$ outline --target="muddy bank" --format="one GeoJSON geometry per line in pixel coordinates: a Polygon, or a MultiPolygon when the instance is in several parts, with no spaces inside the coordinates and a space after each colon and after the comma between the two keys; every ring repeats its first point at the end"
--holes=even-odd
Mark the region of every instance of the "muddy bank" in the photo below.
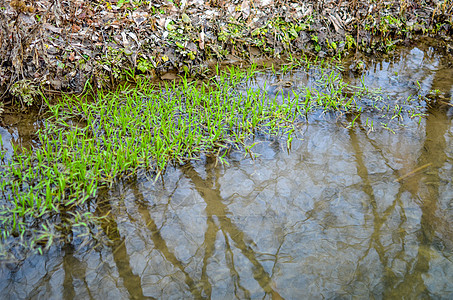
{"type": "Polygon", "coordinates": [[[453,30],[453,2],[449,0],[438,3],[431,1],[311,1],[283,1],[275,0],[241,1],[205,0],[148,1],[122,0],[94,1],[72,0],[46,0],[32,1],[12,0],[0,2],[0,91],[2,96],[0,104],[10,102],[12,94],[23,106],[31,105],[41,92],[50,95],[64,92],[81,93],[87,86],[88,82],[97,87],[111,86],[116,82],[142,74],[158,77],[170,70],[195,75],[204,75],[209,63],[217,61],[232,62],[243,60],[250,62],[263,58],[278,58],[290,54],[309,53],[320,56],[347,55],[359,51],[370,54],[391,51],[396,44],[411,41],[417,36],[428,35],[437,37],[440,45],[448,52],[453,51],[449,44],[453,30]]]}

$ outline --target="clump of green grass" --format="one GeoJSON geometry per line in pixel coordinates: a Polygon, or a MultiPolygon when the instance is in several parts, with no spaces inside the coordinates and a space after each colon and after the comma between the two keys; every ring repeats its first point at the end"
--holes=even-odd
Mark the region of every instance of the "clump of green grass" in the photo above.
{"type": "Polygon", "coordinates": [[[99,189],[110,186],[121,178],[126,178],[143,171],[159,176],[170,163],[181,164],[196,159],[202,154],[215,155],[220,162],[225,161],[224,157],[230,147],[239,147],[250,153],[251,146],[246,146],[246,140],[258,131],[270,134],[287,134],[288,149],[298,124],[307,120],[310,113],[321,110],[343,113],[361,113],[362,109],[356,99],[366,94],[366,88],[348,86],[334,71],[323,71],[314,87],[301,87],[285,96],[269,98],[265,91],[247,88],[245,93],[240,91],[257,71],[254,67],[243,73],[234,67],[221,71],[217,68],[215,76],[205,82],[191,81],[183,77],[178,84],[174,82],[156,86],[145,78],[139,78],[133,87],[125,85],[119,87],[114,91],[98,91],[94,101],[86,97],[65,96],[57,105],[49,105],[49,117],[39,135],[40,147],[34,152],[16,149],[13,159],[0,168],[0,176],[3,180],[0,186],[1,198],[0,221],[2,245],[6,243],[14,236],[29,242],[26,247],[48,247],[56,238],[69,232],[90,233],[95,223],[100,221],[91,213],[99,189]]]}

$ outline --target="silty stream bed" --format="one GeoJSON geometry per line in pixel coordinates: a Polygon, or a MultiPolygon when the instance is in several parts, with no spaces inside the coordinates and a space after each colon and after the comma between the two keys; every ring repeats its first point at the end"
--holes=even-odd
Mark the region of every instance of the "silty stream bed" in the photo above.
{"type": "MultiPolygon", "coordinates": [[[[100,216],[109,211],[115,217],[102,228],[112,243],[94,248],[76,244],[56,245],[43,255],[32,255],[17,263],[3,263],[0,269],[0,294],[2,299],[31,298],[125,299],[157,298],[161,299],[200,298],[226,299],[237,298],[273,298],[277,299],[326,298],[453,298],[453,194],[452,179],[453,137],[452,108],[448,105],[426,105],[423,118],[404,119],[394,131],[381,124],[378,116],[368,115],[374,126],[365,126],[365,112],[352,128],[334,116],[322,113],[300,127],[299,138],[292,141],[291,151],[287,151],[285,140],[257,136],[253,160],[239,151],[230,153],[227,165],[220,165],[208,158],[183,166],[169,168],[164,176],[155,182],[144,178],[122,182],[99,196],[102,200],[95,210],[100,216]]],[[[445,102],[452,102],[453,86],[453,67],[430,47],[420,45],[401,50],[397,57],[369,62],[362,81],[369,87],[380,88],[395,101],[417,94],[417,90],[439,90],[445,102]]],[[[266,81],[270,92],[280,89],[287,93],[297,85],[312,80],[304,73],[295,71],[280,80],[270,75],[258,76],[251,85],[262,87],[266,81]]],[[[19,124],[11,124],[10,129],[0,128],[5,149],[11,149],[11,143],[32,144],[34,131],[24,133],[19,124]]],[[[360,79],[345,76],[345,80],[360,85],[360,79]]]]}

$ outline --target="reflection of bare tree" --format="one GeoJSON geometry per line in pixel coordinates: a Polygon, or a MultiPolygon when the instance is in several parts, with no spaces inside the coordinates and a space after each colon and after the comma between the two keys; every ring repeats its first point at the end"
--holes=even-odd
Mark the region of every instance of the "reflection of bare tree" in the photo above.
{"type": "MultiPolygon", "coordinates": [[[[384,281],[386,288],[384,292],[384,298],[391,298],[400,295],[411,295],[418,298],[426,289],[421,275],[429,271],[429,257],[421,257],[418,255],[415,263],[408,261],[406,267],[407,273],[402,281],[396,275],[392,270],[391,262],[395,259],[400,259],[404,260],[406,256],[405,238],[407,234],[403,227],[406,221],[405,208],[401,200],[401,196],[405,191],[409,191],[413,193],[413,197],[417,196],[413,188],[413,184],[418,185],[419,180],[413,181],[414,177],[407,181],[403,181],[400,186],[395,198],[383,213],[379,214],[377,210],[377,205],[371,182],[368,176],[368,172],[364,162],[364,156],[363,152],[360,148],[358,137],[354,130],[350,131],[351,142],[354,149],[357,165],[357,171],[364,185],[364,192],[369,196],[374,220],[374,230],[370,242],[370,246],[363,257],[367,255],[372,246],[375,249],[384,268],[384,281]],[[383,234],[382,227],[392,213],[396,211],[397,205],[400,217],[400,222],[394,240],[402,243],[400,250],[393,254],[393,257],[389,257],[387,253],[380,240],[383,234]],[[414,264],[417,267],[413,268],[414,264]]],[[[419,159],[418,166],[426,165],[427,161],[432,158],[422,156],[419,159]]],[[[419,254],[426,253],[425,248],[425,242],[419,241],[419,254]]],[[[422,231],[426,225],[422,214],[421,225],[422,231]]],[[[435,195],[430,195],[429,199],[437,200],[437,197],[431,198],[435,195]]],[[[397,170],[393,170],[395,175],[398,176],[397,170]]],[[[366,137],[366,133],[362,127],[362,131],[366,137]]],[[[378,147],[372,143],[373,147],[378,147]]],[[[414,166],[415,170],[418,167],[414,166]]]]}
{"type": "Polygon", "coordinates": [[[65,273],[63,285],[63,299],[74,299],[78,298],[74,286],[75,284],[74,279],[76,279],[83,282],[84,286],[88,293],[90,299],[93,299],[92,295],[91,295],[88,283],[86,281],[86,271],[87,263],[78,259],[74,255],[74,248],[72,244],[66,244],[63,248],[65,253],[63,259],[63,268],[65,273]]]}
{"type": "Polygon", "coordinates": [[[381,239],[382,234],[381,233],[382,227],[385,222],[391,213],[395,208],[395,206],[398,201],[395,199],[392,204],[385,210],[383,214],[379,214],[378,207],[374,193],[372,184],[369,178],[367,168],[365,164],[364,155],[363,151],[361,149],[359,139],[353,128],[349,132],[352,146],[354,150],[355,158],[357,166],[357,173],[362,180],[363,186],[363,190],[368,197],[371,205],[371,210],[374,218],[373,223],[374,229],[367,249],[364,254],[359,260],[359,261],[368,255],[370,250],[374,247],[384,269],[384,281],[387,283],[391,281],[395,276],[392,270],[388,266],[389,259],[386,253],[385,248],[382,244],[381,239]]]}
{"type": "MultiPolygon", "coordinates": [[[[247,298],[250,299],[250,292],[240,284],[240,275],[236,268],[234,260],[233,250],[229,242],[228,236],[227,236],[226,232],[222,231],[224,237],[226,249],[225,256],[226,260],[226,264],[229,266],[231,278],[232,278],[235,286],[234,294],[239,298],[247,298]],[[239,291],[243,292],[243,297],[238,297],[240,296],[239,291]]],[[[222,230],[219,227],[218,230],[222,230]]]]}
{"type": "Polygon", "coordinates": [[[212,298],[211,297],[212,288],[208,276],[207,272],[207,268],[209,260],[215,252],[215,248],[216,232],[219,230],[212,216],[207,216],[207,229],[205,233],[205,238],[203,243],[204,247],[204,253],[202,269],[201,282],[203,285],[203,289],[208,297],[208,298],[212,298]]]}
{"type": "MultiPolygon", "coordinates": [[[[369,196],[374,217],[374,231],[370,242],[377,252],[385,270],[384,281],[386,285],[385,298],[396,297],[403,294],[412,297],[428,296],[429,294],[423,276],[429,272],[431,259],[430,250],[439,231],[451,233],[447,219],[439,217],[438,204],[440,194],[438,183],[442,181],[438,171],[447,161],[445,135],[449,129],[449,124],[446,113],[446,106],[440,102],[430,103],[427,112],[428,116],[425,125],[425,141],[421,149],[421,154],[412,170],[420,170],[407,177],[401,177],[399,189],[392,204],[388,206],[384,212],[379,215],[376,209],[376,202],[372,187],[364,161],[364,154],[360,148],[358,135],[351,129],[350,136],[356,158],[358,174],[362,179],[365,193],[369,196]],[[407,250],[405,245],[407,232],[403,229],[403,225],[406,221],[405,208],[402,202],[401,197],[404,192],[409,192],[419,205],[421,211],[420,228],[418,236],[418,251],[416,256],[413,260],[407,261],[407,250]],[[389,257],[379,240],[381,235],[381,227],[393,212],[399,213],[400,217],[399,227],[396,231],[397,241],[401,242],[400,250],[389,257]],[[406,271],[404,276],[397,278],[391,268],[391,262],[395,258],[406,262],[406,271]],[[430,169],[425,169],[428,165],[430,169]]],[[[439,68],[441,72],[435,72],[431,87],[445,93],[449,97],[450,93],[449,89],[453,84],[453,79],[450,75],[446,82],[445,69],[439,68]]],[[[370,144],[385,158],[377,145],[370,140],[370,144]]],[[[395,176],[399,177],[398,170],[394,170],[387,162],[388,167],[393,169],[395,176]]],[[[424,57],[433,60],[432,55],[428,57],[424,57]]]]}
{"type": "Polygon", "coordinates": [[[446,109],[438,106],[432,106],[428,110],[425,127],[426,136],[419,159],[415,168],[432,163],[429,169],[422,173],[417,173],[407,180],[401,183],[401,187],[411,192],[413,198],[418,200],[417,201],[421,211],[420,230],[418,236],[418,252],[414,262],[408,262],[407,268],[407,273],[402,281],[393,285],[394,290],[389,296],[402,293],[410,297],[427,297],[429,294],[422,276],[429,272],[431,258],[429,247],[432,247],[437,231],[449,226],[448,222],[437,215],[439,197],[440,196],[438,183],[442,181],[438,170],[442,168],[447,161],[445,135],[449,129],[449,122],[447,122],[446,109]]]}
{"type": "MultiPolygon", "coordinates": [[[[245,234],[228,218],[229,212],[228,208],[222,201],[220,194],[219,187],[214,184],[214,178],[219,176],[215,176],[208,174],[205,181],[201,177],[189,163],[186,167],[181,168],[185,176],[193,182],[195,188],[205,201],[206,205],[206,213],[209,220],[217,219],[219,224],[219,229],[223,232],[227,246],[230,264],[230,272],[235,281],[236,293],[238,288],[244,293],[243,297],[249,297],[250,293],[239,284],[239,273],[235,270],[233,262],[233,255],[231,247],[228,243],[228,235],[234,244],[250,262],[253,266],[253,276],[267,295],[269,294],[274,299],[283,299],[280,295],[274,288],[274,284],[272,279],[261,264],[257,258],[254,251],[246,241],[245,234]]],[[[212,232],[208,233],[212,236],[215,236],[214,230],[218,229],[211,225],[212,232]]],[[[214,240],[211,239],[211,245],[205,246],[212,249],[214,240]]],[[[206,167],[208,173],[210,167],[206,167]]]]}
{"type": "MultiPolygon", "coordinates": [[[[71,243],[67,243],[62,245],[59,251],[63,250],[63,255],[60,263],[55,264],[55,256],[46,254],[46,261],[45,268],[46,272],[37,282],[34,278],[30,281],[34,283],[31,290],[27,294],[26,299],[32,299],[52,296],[52,291],[55,287],[55,283],[52,279],[55,277],[60,278],[59,271],[63,270],[64,272],[63,288],[62,295],[63,299],[71,299],[78,298],[76,292],[75,288],[77,285],[80,289],[80,282],[87,292],[89,299],[93,299],[90,291],[88,282],[86,281],[87,265],[86,261],[80,260],[74,256],[75,249],[71,243]]],[[[23,264],[18,264],[16,269],[12,270],[9,276],[11,278],[15,278],[15,273],[21,269],[26,268],[23,264]]],[[[11,291],[15,289],[4,289],[2,294],[11,296],[12,295],[11,291]]],[[[35,275],[41,273],[34,270],[28,271],[35,275]]],[[[36,259],[33,255],[27,259],[33,260],[36,259]]],[[[27,289],[29,287],[21,287],[27,289]]]]}
{"type": "Polygon", "coordinates": [[[72,272],[74,265],[78,264],[77,263],[76,260],[72,254],[73,250],[71,246],[69,244],[66,248],[65,254],[63,258],[63,268],[65,273],[63,285],[63,298],[66,299],[74,299],[76,294],[75,292],[73,280],[73,276],[72,272]]]}
{"type": "MultiPolygon", "coordinates": [[[[151,216],[149,207],[146,209],[141,209],[139,210],[145,223],[147,224],[147,228],[151,231],[151,238],[155,247],[166,259],[170,263],[181,271],[185,278],[185,282],[189,288],[190,291],[196,299],[203,298],[202,294],[194,280],[186,270],[184,265],[176,256],[167,245],[166,241],[162,236],[158,227],[154,220],[151,216]]],[[[133,180],[130,187],[134,195],[136,200],[141,204],[146,206],[146,202],[143,195],[140,191],[137,185],[137,180],[133,180]]]]}
{"type": "MultiPolygon", "coordinates": [[[[131,298],[144,299],[140,276],[134,274],[130,265],[130,258],[124,243],[124,238],[120,236],[116,222],[113,218],[107,218],[101,225],[103,230],[113,243],[112,250],[113,248],[113,258],[116,264],[119,277],[123,279],[123,283],[131,298]]],[[[112,208],[109,201],[104,201],[98,205],[97,210],[100,216],[106,215],[106,212],[111,212],[112,208]]],[[[108,198],[104,196],[100,198],[108,198]]]]}

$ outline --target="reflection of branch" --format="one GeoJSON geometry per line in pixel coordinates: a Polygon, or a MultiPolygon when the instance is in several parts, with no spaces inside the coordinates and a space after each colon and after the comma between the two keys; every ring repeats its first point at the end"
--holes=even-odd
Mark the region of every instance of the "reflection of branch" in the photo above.
{"type": "Polygon", "coordinates": [[[432,163],[427,163],[422,166],[415,169],[396,179],[395,180],[394,182],[398,182],[420,171],[432,165],[432,163]]]}
{"type": "Polygon", "coordinates": [[[63,293],[63,298],[66,299],[74,299],[75,295],[75,292],[73,280],[73,268],[76,260],[78,265],[81,263],[73,256],[73,252],[72,245],[66,245],[63,258],[63,268],[64,272],[63,293]]]}
{"type": "MultiPolygon", "coordinates": [[[[387,208],[384,212],[384,216],[379,219],[382,225],[395,208],[396,201],[400,207],[400,213],[401,225],[406,222],[405,210],[400,196],[407,190],[412,196],[420,199],[420,208],[422,212],[420,223],[421,229],[421,234],[418,234],[419,243],[417,256],[413,260],[406,262],[406,272],[403,278],[400,282],[395,282],[395,274],[391,271],[390,266],[384,265],[388,271],[386,281],[393,282],[388,290],[385,291],[384,298],[391,298],[402,293],[407,295],[418,296],[426,290],[426,286],[422,274],[428,272],[430,268],[430,257],[423,245],[431,246],[435,231],[437,202],[439,198],[439,191],[437,186],[428,186],[428,194],[425,200],[419,193],[421,179],[412,184],[404,182],[400,183],[398,192],[392,205],[387,208]]],[[[428,108],[428,115],[425,126],[426,133],[425,141],[421,148],[423,150],[417,161],[416,168],[412,171],[398,178],[395,182],[399,182],[411,175],[413,175],[429,166],[434,165],[436,170],[440,169],[445,163],[447,159],[445,152],[446,143],[444,137],[449,128],[445,119],[445,109],[439,117],[439,111],[432,108],[428,108]]],[[[368,186],[369,184],[367,173],[359,170],[365,168],[363,161],[362,153],[358,147],[358,142],[355,133],[351,131],[351,138],[356,154],[359,175],[368,186]]],[[[406,248],[404,246],[406,232],[400,229],[402,248],[394,255],[393,259],[400,258],[404,260],[406,248]]],[[[432,182],[440,182],[440,177],[437,171],[429,174],[425,174],[425,178],[429,176],[432,182]]],[[[377,238],[379,235],[376,231],[373,237],[377,238]]],[[[378,148],[372,142],[373,147],[378,148]]],[[[370,241],[370,247],[367,252],[371,247],[372,241],[370,241]]],[[[374,194],[369,196],[374,198],[374,194]]],[[[372,210],[375,211],[374,205],[372,210]]],[[[419,178],[421,174],[417,174],[419,178]]]]}
{"type": "MultiPolygon", "coordinates": [[[[201,292],[198,288],[195,282],[190,275],[185,269],[182,262],[178,260],[175,254],[171,252],[167,245],[165,240],[160,233],[160,228],[158,228],[154,220],[150,214],[150,208],[138,210],[141,213],[147,227],[151,232],[151,238],[153,242],[155,247],[165,258],[169,262],[183,273],[185,278],[185,282],[196,299],[199,299],[203,298],[201,292]]],[[[135,180],[134,183],[130,186],[136,199],[144,205],[147,205],[143,195],[139,190],[135,180]]]]}
{"type": "Polygon", "coordinates": [[[207,229],[205,233],[205,238],[203,243],[204,249],[203,265],[202,268],[201,281],[203,284],[203,288],[208,298],[212,298],[211,297],[212,288],[208,278],[207,271],[208,262],[211,257],[215,251],[215,246],[216,234],[219,230],[216,225],[212,217],[213,216],[208,216],[206,221],[207,225],[207,229]]]}
{"type": "MultiPolygon", "coordinates": [[[[66,244],[62,246],[62,250],[64,250],[64,254],[62,258],[62,262],[60,264],[52,265],[55,261],[55,257],[51,255],[47,255],[45,269],[47,271],[43,277],[34,284],[34,288],[26,295],[26,299],[42,298],[42,288],[49,285],[55,273],[59,272],[63,269],[64,273],[63,288],[63,299],[74,299],[76,295],[75,292],[73,279],[76,278],[82,282],[87,292],[89,299],[94,299],[90,291],[86,278],[90,276],[93,272],[87,272],[87,265],[86,261],[82,261],[73,256],[74,248],[72,244],[66,244]],[[50,270],[50,266],[46,264],[49,263],[54,267],[50,270]]],[[[9,278],[14,278],[15,272],[11,272],[9,278]]],[[[7,286],[3,288],[3,292],[10,290],[7,286]]],[[[23,270],[22,265],[19,270],[23,270]]],[[[89,253],[92,250],[88,250],[89,253]]],[[[79,251],[78,254],[82,254],[79,251]]]]}
{"type": "Polygon", "coordinates": [[[63,299],[72,299],[76,298],[76,292],[74,288],[74,277],[82,281],[90,299],[94,299],[91,294],[89,286],[86,280],[88,274],[86,269],[87,265],[87,261],[81,261],[73,255],[74,253],[74,248],[72,244],[66,244],[64,247],[63,268],[65,274],[63,286],[63,299]]]}
{"type": "MultiPolygon", "coordinates": [[[[114,241],[114,246],[112,246],[112,255],[117,267],[118,274],[123,280],[124,287],[126,288],[131,298],[135,298],[136,297],[141,299],[145,298],[142,289],[140,276],[134,274],[130,265],[130,258],[127,252],[124,239],[120,236],[117,223],[113,218],[105,218],[106,221],[101,223],[101,226],[103,230],[108,236],[110,240],[114,241]],[[113,249],[115,245],[117,249],[113,249]]],[[[102,205],[98,205],[97,210],[101,212],[100,215],[104,215],[102,211],[112,212],[112,208],[109,201],[103,201],[102,205]]],[[[104,197],[108,197],[105,194],[104,197]]]]}
{"type": "MultiPolygon", "coordinates": [[[[439,225],[442,226],[438,221],[439,217],[435,214],[438,208],[439,194],[439,187],[432,185],[427,185],[427,194],[424,198],[418,191],[414,192],[420,200],[421,219],[420,220],[420,234],[417,235],[418,241],[418,252],[414,263],[406,268],[407,273],[403,280],[394,286],[394,290],[400,293],[405,294],[412,298],[420,297],[427,290],[424,280],[423,275],[429,272],[431,257],[430,253],[426,250],[426,246],[431,247],[435,235],[439,225]]],[[[445,152],[446,146],[445,136],[449,129],[449,122],[447,122],[446,109],[435,109],[429,106],[425,127],[425,138],[421,153],[417,165],[422,165],[420,168],[428,164],[433,164],[436,171],[424,174],[425,179],[429,178],[428,182],[440,182],[439,169],[447,162],[448,158],[445,152]]],[[[419,184],[415,187],[419,188],[419,184]]]]}
{"type": "Polygon", "coordinates": [[[288,233],[287,233],[285,234],[284,234],[282,239],[280,240],[280,244],[274,256],[274,261],[272,269],[272,277],[275,273],[275,269],[277,265],[280,252],[281,249],[286,239],[286,237],[288,233]]]}
{"type": "MultiPolygon", "coordinates": [[[[274,283],[269,275],[256,257],[252,248],[246,244],[244,234],[227,216],[229,211],[225,204],[222,201],[218,187],[212,188],[213,184],[208,182],[208,180],[203,180],[189,163],[181,169],[185,176],[193,182],[195,188],[206,203],[206,212],[208,216],[217,216],[220,224],[220,228],[224,233],[228,233],[235,245],[250,262],[254,266],[253,271],[253,276],[265,292],[271,294],[273,299],[282,299],[279,293],[273,289],[274,283]]],[[[208,179],[212,180],[208,175],[208,179]]]]}
{"type": "Polygon", "coordinates": [[[355,157],[357,166],[357,172],[358,176],[363,180],[364,186],[363,191],[367,194],[370,199],[373,214],[374,218],[374,231],[371,237],[369,247],[364,256],[362,257],[366,257],[373,244],[373,246],[378,254],[380,260],[386,271],[385,277],[388,277],[387,272],[391,274],[393,278],[394,275],[390,268],[387,268],[388,258],[386,257],[384,248],[380,240],[380,234],[381,228],[384,223],[384,221],[395,207],[396,199],[393,203],[389,208],[391,207],[387,214],[382,217],[378,215],[377,208],[377,204],[373,189],[368,176],[368,172],[364,162],[363,152],[360,148],[358,137],[355,133],[354,129],[350,129],[349,131],[351,143],[355,153],[355,157]]]}
{"type": "Polygon", "coordinates": [[[229,240],[227,235],[223,230],[222,232],[224,237],[225,243],[225,259],[226,263],[230,262],[229,267],[231,276],[233,280],[234,286],[235,288],[234,295],[239,298],[244,298],[251,299],[250,292],[240,284],[240,276],[238,271],[236,270],[234,260],[234,255],[229,242],[227,241],[229,240]],[[243,291],[244,295],[245,296],[241,297],[238,295],[237,288],[238,288],[243,291]]]}

